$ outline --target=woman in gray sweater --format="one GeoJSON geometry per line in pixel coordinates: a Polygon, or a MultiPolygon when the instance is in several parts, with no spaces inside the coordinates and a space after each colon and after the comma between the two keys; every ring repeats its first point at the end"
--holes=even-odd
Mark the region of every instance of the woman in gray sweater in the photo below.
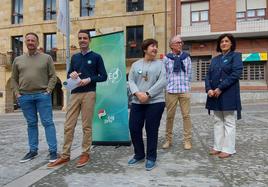
{"type": "Polygon", "coordinates": [[[156,159],[157,155],[158,132],[163,111],[165,106],[164,89],[166,85],[166,74],[164,65],[161,61],[156,59],[158,43],[155,39],[147,39],[142,42],[142,47],[144,58],[137,61],[132,64],[129,74],[129,84],[131,92],[133,95],[132,103],[130,111],[129,125],[131,137],[134,148],[134,157],[128,161],[128,165],[132,166],[144,161],[145,156],[146,160],[145,167],[147,171],[152,170],[155,166],[156,159]],[[145,124],[145,128],[147,137],[147,145],[146,156],[145,154],[142,131],[145,124]]]}

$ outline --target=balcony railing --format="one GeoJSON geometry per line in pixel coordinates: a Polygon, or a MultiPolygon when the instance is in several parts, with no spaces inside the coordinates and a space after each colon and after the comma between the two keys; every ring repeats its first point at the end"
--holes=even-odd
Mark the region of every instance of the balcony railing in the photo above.
{"type": "MultiPolygon", "coordinates": [[[[65,64],[66,62],[66,50],[64,49],[59,49],[61,50],[57,50],[46,54],[48,54],[51,55],[53,60],[55,64],[65,64]]],[[[13,62],[14,57],[15,58],[12,53],[8,55],[9,54],[4,54],[0,53],[0,66],[8,66],[10,67],[13,62]]],[[[76,53],[79,52],[79,49],[75,49],[77,50],[70,50],[70,56],[71,56],[76,53]]]]}
{"type": "MultiPolygon", "coordinates": [[[[66,62],[66,50],[64,49],[58,49],[56,52],[56,54],[54,54],[54,58],[53,59],[56,64],[65,64],[66,62]]],[[[70,57],[74,54],[81,51],[79,50],[81,49],[71,49],[70,52],[70,57]]]]}
{"type": "Polygon", "coordinates": [[[237,32],[241,32],[245,33],[252,32],[268,32],[268,20],[253,20],[251,21],[241,21],[237,22],[236,26],[237,28],[237,32]]]}
{"type": "Polygon", "coordinates": [[[181,29],[181,35],[182,37],[193,36],[208,35],[209,35],[209,34],[211,30],[211,28],[210,24],[195,24],[197,25],[187,26],[182,26],[181,29]]]}

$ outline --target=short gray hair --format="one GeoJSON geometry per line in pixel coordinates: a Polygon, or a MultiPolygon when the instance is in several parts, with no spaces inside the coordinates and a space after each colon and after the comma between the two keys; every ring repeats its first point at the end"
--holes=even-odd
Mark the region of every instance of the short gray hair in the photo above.
{"type": "Polygon", "coordinates": [[[181,39],[181,36],[180,35],[176,35],[172,37],[169,42],[169,46],[171,46],[172,42],[173,44],[176,39],[181,39]]]}

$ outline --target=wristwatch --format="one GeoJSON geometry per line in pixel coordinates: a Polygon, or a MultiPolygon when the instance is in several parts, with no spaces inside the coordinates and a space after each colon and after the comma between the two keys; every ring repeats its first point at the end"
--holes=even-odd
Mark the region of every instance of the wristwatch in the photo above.
{"type": "Polygon", "coordinates": [[[150,96],[149,92],[145,92],[148,97],[151,98],[151,94],[150,96]]]}

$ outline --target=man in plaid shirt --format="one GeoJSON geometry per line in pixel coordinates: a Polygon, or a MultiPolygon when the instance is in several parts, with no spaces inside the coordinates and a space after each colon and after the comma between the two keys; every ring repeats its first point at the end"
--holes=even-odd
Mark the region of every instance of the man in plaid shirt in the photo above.
{"type": "Polygon", "coordinates": [[[166,74],[168,82],[166,89],[166,105],[167,109],[166,128],[166,141],[163,146],[164,150],[168,148],[172,145],[172,135],[173,125],[176,109],[178,102],[179,102],[182,115],[183,119],[183,127],[184,131],[183,136],[184,149],[189,150],[192,148],[192,144],[191,140],[192,136],[192,125],[190,117],[190,88],[191,90],[190,84],[192,71],[190,55],[182,51],[183,42],[178,34],[177,36],[172,37],[169,43],[170,49],[171,47],[171,52],[166,55],[163,60],[165,64],[166,70],[166,74]]]}

